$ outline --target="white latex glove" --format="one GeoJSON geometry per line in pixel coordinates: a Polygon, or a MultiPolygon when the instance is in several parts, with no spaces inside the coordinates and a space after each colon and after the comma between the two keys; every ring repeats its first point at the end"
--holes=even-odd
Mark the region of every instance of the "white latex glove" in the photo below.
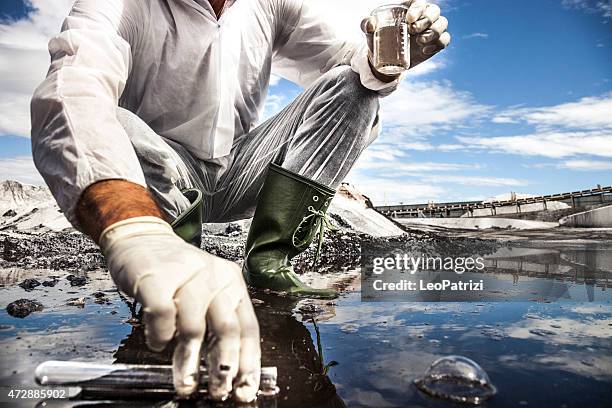
{"type": "MultiPolygon", "coordinates": [[[[430,4],[425,0],[411,0],[401,3],[409,8],[406,18],[407,23],[409,24],[410,42],[410,69],[430,58],[437,53],[445,48],[450,44],[451,38],[450,34],[446,31],[448,27],[448,20],[441,13],[440,7],[434,4],[430,4]]],[[[372,50],[372,36],[375,30],[376,20],[372,17],[368,17],[363,20],[361,24],[362,31],[366,34],[370,51],[372,50]]]]}
{"type": "Polygon", "coordinates": [[[179,396],[187,396],[196,389],[200,360],[200,351],[204,335],[208,327],[205,362],[210,375],[209,390],[211,397],[218,400],[225,399],[234,388],[234,398],[242,402],[249,402],[256,398],[260,375],[260,347],[259,326],[238,265],[210,254],[186,243],[174,233],[169,224],[156,217],[135,217],[114,224],[104,230],[100,238],[100,246],[104,254],[113,279],[119,289],[133,297],[143,305],[145,331],[148,347],[155,351],[162,351],[175,335],[178,342],[173,355],[174,385],[179,396]]]}

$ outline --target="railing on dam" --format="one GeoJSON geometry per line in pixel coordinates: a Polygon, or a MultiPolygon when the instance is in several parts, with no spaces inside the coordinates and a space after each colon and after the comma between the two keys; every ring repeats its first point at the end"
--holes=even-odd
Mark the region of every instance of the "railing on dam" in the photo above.
{"type": "Polygon", "coordinates": [[[474,201],[417,204],[381,206],[376,206],[375,209],[383,214],[392,217],[406,218],[427,216],[428,217],[442,216],[451,217],[457,217],[466,213],[470,214],[477,209],[490,209],[492,215],[496,215],[496,208],[510,206],[516,206],[517,212],[521,212],[521,206],[529,204],[542,203],[546,209],[546,202],[557,201],[562,201],[566,202],[574,207],[586,204],[605,203],[603,202],[612,201],[612,186],[603,187],[599,186],[596,188],[578,191],[555,194],[536,196],[511,200],[489,201],[490,202],[474,201]]]}

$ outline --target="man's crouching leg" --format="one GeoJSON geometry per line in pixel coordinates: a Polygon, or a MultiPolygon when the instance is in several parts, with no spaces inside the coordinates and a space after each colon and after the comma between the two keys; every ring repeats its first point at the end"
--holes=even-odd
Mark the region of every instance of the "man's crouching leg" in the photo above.
{"type": "Polygon", "coordinates": [[[305,113],[300,124],[292,138],[282,163],[282,167],[335,189],[344,179],[362,152],[374,141],[378,134],[378,124],[379,98],[377,93],[364,87],[360,81],[359,75],[346,66],[339,66],[326,73],[304,92],[303,97],[295,101],[306,106],[305,113]]]}
{"type": "Polygon", "coordinates": [[[318,234],[317,258],[320,252],[325,227],[329,225],[326,212],[335,190],[347,174],[361,153],[375,139],[377,130],[378,95],[362,86],[358,75],[347,67],[338,67],[325,74],[301,95],[271,123],[272,131],[283,129],[288,123],[296,127],[286,146],[286,150],[276,164],[271,164],[259,196],[255,213],[246,244],[246,257],[243,269],[246,281],[253,286],[280,291],[299,296],[329,298],[337,296],[334,290],[326,289],[315,289],[303,284],[293,270],[291,259],[307,249],[318,234]]]}

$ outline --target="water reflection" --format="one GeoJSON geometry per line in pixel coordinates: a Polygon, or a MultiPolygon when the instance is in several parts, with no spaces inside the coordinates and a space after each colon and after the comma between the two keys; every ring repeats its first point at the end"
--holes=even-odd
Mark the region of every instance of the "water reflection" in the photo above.
{"type": "MultiPolygon", "coordinates": [[[[281,391],[277,399],[277,407],[344,407],[345,405],[336,393],[336,389],[324,371],[326,362],[322,363],[310,333],[305,324],[299,321],[293,311],[298,300],[259,293],[254,295],[256,301],[255,310],[259,321],[262,340],[262,366],[277,366],[279,374],[278,385],[281,391]]],[[[136,364],[170,364],[172,346],[162,353],[155,353],[148,350],[145,344],[144,331],[142,325],[135,325],[129,335],[123,340],[114,356],[117,363],[136,364]]]]}
{"type": "MultiPolygon", "coordinates": [[[[585,290],[581,293],[576,290],[571,291],[568,284],[566,293],[554,293],[555,298],[571,298],[575,300],[586,300],[592,303],[596,297],[595,287],[602,292],[607,292],[612,276],[612,249],[595,244],[586,244],[578,248],[537,248],[513,246],[502,247],[492,254],[485,256],[486,271],[491,273],[508,274],[513,275],[513,284],[518,284],[523,278],[534,279],[542,279],[583,286],[585,290]]],[[[597,298],[610,298],[601,294],[597,298]]]]}
{"type": "Polygon", "coordinates": [[[477,252],[479,249],[467,248],[455,253],[446,253],[442,250],[424,251],[405,243],[381,244],[369,244],[364,250],[366,254],[362,258],[362,299],[370,301],[423,301],[427,302],[454,301],[533,301],[548,302],[558,300],[585,301],[601,301],[612,300],[612,293],[608,290],[612,277],[612,248],[609,244],[577,242],[553,245],[552,241],[542,245],[523,241],[506,243],[490,253],[477,252]],[[374,270],[374,262],[382,260],[401,260],[384,269],[384,273],[374,270]],[[467,260],[482,260],[483,267],[466,268],[467,260]],[[464,263],[459,271],[446,266],[447,260],[464,263]],[[386,290],[382,283],[396,285],[386,290]],[[454,284],[457,289],[452,289],[450,284],[454,284]]]}

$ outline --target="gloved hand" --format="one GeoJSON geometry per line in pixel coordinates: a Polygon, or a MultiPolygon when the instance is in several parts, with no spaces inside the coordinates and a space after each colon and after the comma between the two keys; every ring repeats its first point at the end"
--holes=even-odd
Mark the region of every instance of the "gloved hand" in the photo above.
{"type": "Polygon", "coordinates": [[[209,392],[213,399],[225,399],[233,389],[237,401],[250,402],[255,398],[259,387],[260,369],[260,344],[258,323],[239,268],[235,263],[219,258],[186,243],[173,232],[169,224],[156,217],[135,217],[113,224],[102,232],[99,241],[113,279],[119,289],[133,297],[143,305],[145,331],[148,347],[155,351],[162,351],[175,334],[178,341],[173,356],[174,385],[179,396],[186,396],[195,391],[200,362],[200,350],[205,332],[208,327],[206,343],[206,364],[210,375],[209,392]]]}
{"type": "MultiPolygon", "coordinates": [[[[408,24],[410,36],[410,69],[428,59],[449,45],[451,38],[450,34],[446,31],[448,27],[448,21],[441,13],[439,6],[429,3],[425,0],[411,0],[401,3],[409,8],[406,18],[408,24]]],[[[375,18],[369,17],[363,20],[361,24],[362,30],[366,35],[370,52],[372,52],[373,46],[373,36],[376,26],[375,18]]]]}

